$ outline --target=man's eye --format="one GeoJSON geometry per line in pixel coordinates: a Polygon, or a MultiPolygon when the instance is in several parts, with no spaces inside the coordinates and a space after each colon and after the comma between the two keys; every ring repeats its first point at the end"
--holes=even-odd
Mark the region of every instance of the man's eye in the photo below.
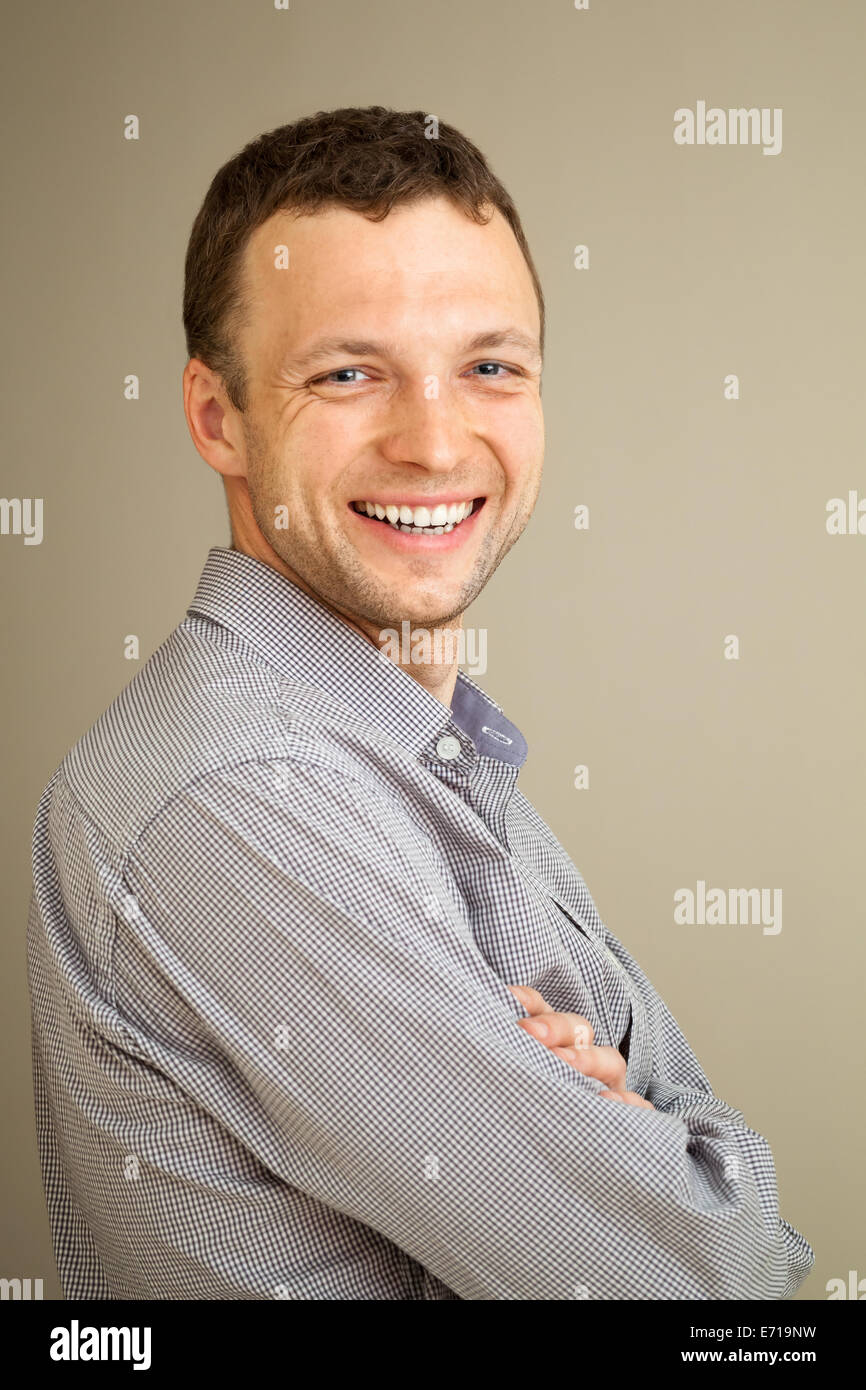
{"type": "Polygon", "coordinates": [[[312,384],[317,384],[335,382],[335,384],[354,384],[354,380],[367,376],[361,369],[355,368],[336,369],[336,370],[316,379],[312,384]],[[338,378],[343,378],[341,380],[334,381],[338,378]]]}
{"type": "Polygon", "coordinates": [[[516,373],[504,364],[494,361],[479,363],[471,371],[481,372],[486,379],[499,379],[498,375],[488,369],[495,369],[495,373],[503,373],[510,376],[516,373]]]}

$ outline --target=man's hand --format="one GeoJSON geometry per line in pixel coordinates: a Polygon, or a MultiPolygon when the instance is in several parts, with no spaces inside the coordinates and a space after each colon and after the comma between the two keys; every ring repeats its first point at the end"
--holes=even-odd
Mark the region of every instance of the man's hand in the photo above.
{"type": "Polygon", "coordinates": [[[652,1104],[637,1093],[625,1089],[626,1073],[626,1061],[615,1047],[593,1045],[594,1030],[588,1020],[576,1013],[554,1012],[538,992],[527,986],[507,986],[529,1013],[531,1018],[516,1020],[519,1026],[577,1070],[604,1082],[608,1089],[597,1093],[603,1097],[644,1108],[655,1109],[652,1104]]]}

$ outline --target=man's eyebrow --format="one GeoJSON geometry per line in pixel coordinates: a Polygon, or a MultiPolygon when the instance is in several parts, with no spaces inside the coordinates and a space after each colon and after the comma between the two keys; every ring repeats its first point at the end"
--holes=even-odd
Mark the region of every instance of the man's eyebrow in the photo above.
{"type": "Polygon", "coordinates": [[[487,350],[494,350],[500,347],[514,347],[524,351],[540,365],[542,356],[538,340],[516,328],[505,328],[477,334],[466,346],[466,351],[487,350]]]}
{"type": "MultiPolygon", "coordinates": [[[[312,367],[318,362],[329,357],[342,356],[357,358],[396,355],[396,348],[389,343],[363,339],[322,338],[316,341],[300,356],[287,359],[287,364],[292,370],[302,372],[312,367]]],[[[540,366],[542,357],[538,341],[515,327],[480,332],[465,344],[463,351],[470,352],[496,349],[502,347],[514,347],[525,352],[540,366]]]]}

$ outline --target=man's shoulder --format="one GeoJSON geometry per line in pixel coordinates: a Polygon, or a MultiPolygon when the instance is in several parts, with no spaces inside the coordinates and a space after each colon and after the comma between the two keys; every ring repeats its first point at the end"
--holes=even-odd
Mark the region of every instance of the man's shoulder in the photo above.
{"type": "Polygon", "coordinates": [[[346,753],[337,734],[342,720],[339,702],[311,686],[284,680],[242,640],[225,631],[214,632],[195,620],[186,619],[177,626],[66,755],[58,770],[75,802],[120,858],[165,808],[191,787],[219,776],[244,777],[243,769],[269,764],[313,768],[347,778],[364,776],[363,764],[346,753]]]}

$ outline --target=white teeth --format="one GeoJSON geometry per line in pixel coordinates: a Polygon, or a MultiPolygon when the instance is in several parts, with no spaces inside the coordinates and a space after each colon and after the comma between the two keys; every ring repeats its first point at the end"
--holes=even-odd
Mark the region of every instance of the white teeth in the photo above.
{"type": "Polygon", "coordinates": [[[426,534],[446,534],[473,512],[474,502],[470,501],[461,503],[438,504],[431,509],[424,506],[412,507],[407,504],[383,504],[370,501],[361,501],[353,504],[355,510],[372,519],[385,520],[397,529],[409,532],[422,532],[426,534]]]}

